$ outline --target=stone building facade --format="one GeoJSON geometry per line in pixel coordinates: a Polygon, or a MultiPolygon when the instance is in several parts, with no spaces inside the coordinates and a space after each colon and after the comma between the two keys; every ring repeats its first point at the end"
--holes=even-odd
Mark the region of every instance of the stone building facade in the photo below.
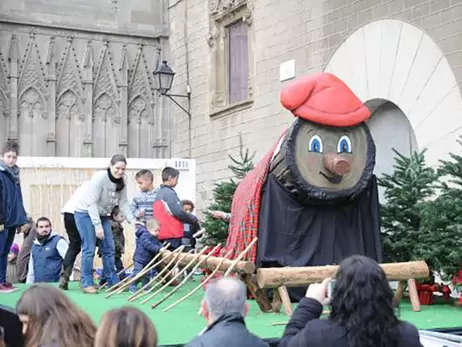
{"type": "Polygon", "coordinates": [[[392,147],[405,154],[417,149],[427,148],[427,159],[430,165],[435,165],[451,151],[461,151],[456,141],[462,130],[462,102],[460,89],[462,80],[462,2],[458,0],[287,0],[283,1],[273,0],[184,0],[175,2],[169,10],[170,28],[171,65],[177,73],[174,84],[174,92],[184,93],[188,85],[191,92],[191,130],[181,110],[172,108],[172,114],[175,124],[174,155],[182,156],[191,151],[192,157],[197,160],[198,206],[203,209],[212,197],[212,183],[230,177],[228,153],[236,155],[241,137],[245,147],[256,152],[258,161],[275,143],[282,132],[294,119],[279,103],[279,94],[283,85],[295,77],[327,70],[343,79],[370,108],[373,113],[369,125],[377,146],[377,175],[391,171],[394,159],[392,147]],[[191,131],[191,148],[187,142],[191,131]]]}
{"type": "Polygon", "coordinates": [[[107,157],[120,151],[131,157],[153,158],[170,156],[170,125],[168,112],[154,90],[152,73],[162,54],[168,54],[168,33],[167,0],[122,1],[118,0],[1,0],[0,5],[0,142],[10,139],[19,139],[22,156],[107,157]]]}

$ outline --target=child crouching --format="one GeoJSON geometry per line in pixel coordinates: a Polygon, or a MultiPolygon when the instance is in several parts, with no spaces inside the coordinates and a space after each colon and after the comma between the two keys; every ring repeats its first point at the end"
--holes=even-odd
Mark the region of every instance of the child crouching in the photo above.
{"type": "MultiPolygon", "coordinates": [[[[134,267],[132,277],[134,277],[139,274],[142,270],[157,254],[162,247],[161,242],[157,239],[160,227],[159,223],[155,219],[151,219],[146,222],[146,226],[139,225],[138,230],[136,232],[136,247],[133,260],[134,260],[134,267]]],[[[130,292],[136,292],[138,283],[141,281],[143,286],[149,282],[149,274],[147,273],[141,278],[133,282],[130,286],[130,292]]]]}

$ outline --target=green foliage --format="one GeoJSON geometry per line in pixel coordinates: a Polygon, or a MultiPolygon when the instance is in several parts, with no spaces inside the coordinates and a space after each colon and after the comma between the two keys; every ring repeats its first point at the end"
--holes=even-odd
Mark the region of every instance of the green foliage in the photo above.
{"type": "MultiPolygon", "coordinates": [[[[462,247],[459,246],[462,239],[462,156],[454,154],[450,154],[450,160],[440,162],[438,173],[440,179],[439,194],[437,198],[433,201],[426,203],[421,213],[422,221],[417,250],[417,255],[430,263],[432,267],[439,272],[440,276],[447,278],[457,273],[462,263],[462,247]]],[[[462,145],[461,141],[457,142],[462,145]]]]}
{"type": "Polygon", "coordinates": [[[397,153],[395,171],[390,175],[385,175],[379,180],[379,184],[385,188],[385,195],[387,203],[381,207],[384,255],[387,262],[398,262],[416,259],[422,259],[443,278],[448,279],[458,272],[462,262],[462,248],[459,244],[462,240],[462,156],[455,154],[450,154],[450,159],[446,161],[440,161],[437,171],[425,165],[425,151],[418,153],[414,153],[408,158],[397,153]]]}
{"type": "Polygon", "coordinates": [[[381,205],[382,239],[385,261],[390,262],[400,262],[412,260],[416,257],[415,252],[415,246],[419,239],[421,223],[421,211],[426,200],[434,194],[434,184],[437,178],[435,170],[426,166],[425,161],[425,151],[412,153],[410,157],[406,157],[394,150],[396,155],[395,159],[394,172],[391,174],[385,174],[378,180],[378,184],[385,188],[384,195],[387,201],[385,205],[381,205]]]}
{"type": "MultiPolygon", "coordinates": [[[[214,202],[208,207],[208,211],[213,211],[215,210],[230,213],[233,196],[238,185],[238,181],[243,179],[254,167],[253,160],[255,153],[250,156],[248,148],[244,152],[242,142],[241,143],[239,157],[235,158],[230,155],[229,156],[232,162],[228,167],[235,176],[228,181],[215,184],[213,190],[214,202]]],[[[224,245],[226,242],[228,234],[228,223],[221,220],[215,219],[211,216],[210,212],[205,212],[206,217],[203,226],[206,231],[203,241],[206,245],[216,245],[220,243],[224,245]]]]}

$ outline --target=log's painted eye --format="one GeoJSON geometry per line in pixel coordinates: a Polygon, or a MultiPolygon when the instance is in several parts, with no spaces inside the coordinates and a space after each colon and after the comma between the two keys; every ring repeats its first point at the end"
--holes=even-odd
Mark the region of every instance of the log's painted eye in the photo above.
{"type": "Polygon", "coordinates": [[[320,136],[316,135],[315,135],[310,139],[308,147],[309,152],[313,152],[322,153],[323,151],[323,144],[321,139],[320,136]]]}
{"type": "Polygon", "coordinates": [[[352,151],[352,147],[350,138],[346,135],[345,135],[341,137],[338,142],[337,149],[338,153],[351,153],[352,151]]]}

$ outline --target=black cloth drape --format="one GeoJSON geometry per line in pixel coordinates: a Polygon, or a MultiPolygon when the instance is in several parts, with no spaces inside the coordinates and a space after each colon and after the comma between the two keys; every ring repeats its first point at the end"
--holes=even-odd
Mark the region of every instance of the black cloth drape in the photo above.
{"type": "MultiPolygon", "coordinates": [[[[342,260],[351,255],[358,254],[368,256],[378,262],[382,262],[382,250],[380,232],[380,216],[376,176],[372,176],[366,188],[356,199],[332,205],[320,204],[303,205],[291,197],[286,189],[271,173],[264,188],[259,218],[259,234],[257,260],[257,267],[316,266],[339,264],[342,260]]],[[[293,301],[297,301],[304,295],[306,288],[294,288],[288,291],[293,301]]]]}

